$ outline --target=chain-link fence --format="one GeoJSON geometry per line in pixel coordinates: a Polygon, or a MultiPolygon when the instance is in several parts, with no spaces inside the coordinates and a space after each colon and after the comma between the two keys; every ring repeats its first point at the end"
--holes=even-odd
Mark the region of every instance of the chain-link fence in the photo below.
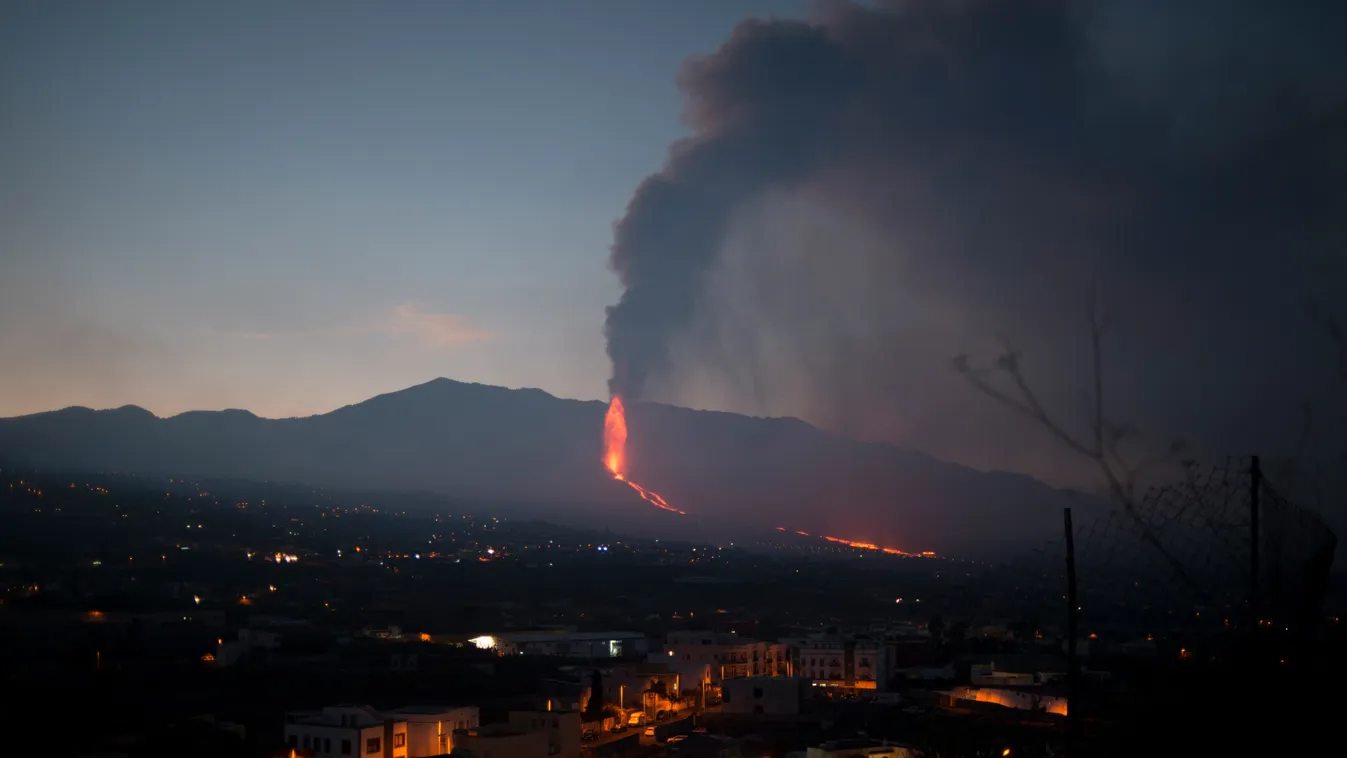
{"type": "MultiPolygon", "coordinates": [[[[1205,467],[1187,465],[1182,481],[1153,489],[1128,508],[1121,505],[1097,518],[1076,518],[1073,530],[1080,628],[1082,635],[1110,633],[1113,639],[1216,631],[1245,627],[1251,622],[1253,603],[1263,624],[1291,625],[1309,622],[1321,607],[1337,538],[1317,514],[1299,507],[1277,493],[1276,488],[1256,471],[1256,459],[1244,458],[1205,467]],[[1259,551],[1251,550],[1256,506],[1259,551]]],[[[1003,565],[989,566],[966,576],[967,603],[975,623],[1016,620],[1064,630],[1066,615],[1066,532],[1060,537],[1003,565]]]]}

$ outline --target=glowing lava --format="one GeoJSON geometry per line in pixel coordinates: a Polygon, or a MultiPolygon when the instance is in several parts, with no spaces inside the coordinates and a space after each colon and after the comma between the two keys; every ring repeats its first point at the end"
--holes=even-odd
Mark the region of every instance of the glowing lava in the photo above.
{"type": "Polygon", "coordinates": [[[604,428],[604,464],[616,479],[623,480],[623,473],[625,458],[625,448],[627,437],[624,406],[620,397],[615,395],[611,401],[605,417],[604,428]]]}
{"type": "MultiPolygon", "coordinates": [[[[604,448],[603,463],[615,480],[625,483],[640,495],[642,499],[660,509],[681,515],[687,513],[668,504],[663,497],[626,478],[625,473],[625,448],[628,435],[624,405],[620,396],[614,394],[606,414],[604,424],[604,448]]],[[[910,553],[894,548],[881,546],[871,543],[853,541],[825,535],[816,535],[825,540],[855,548],[876,551],[894,555],[933,557],[934,552],[910,553]]],[[[811,536],[808,532],[795,530],[796,534],[807,537],[811,536]]],[[[788,531],[783,527],[777,527],[777,531],[788,531]]]]}
{"type": "MultiPolygon", "coordinates": [[[[896,548],[881,546],[873,543],[854,541],[826,535],[816,535],[824,540],[854,548],[882,552],[887,554],[911,557],[936,557],[936,553],[932,551],[925,551],[918,553],[907,552],[896,548]]],[[[811,536],[808,532],[796,530],[795,534],[807,537],[811,536]]],[[[777,531],[788,531],[783,527],[777,527],[777,531]]]]}
{"type": "Polygon", "coordinates": [[[638,493],[645,501],[663,510],[682,515],[686,513],[669,505],[662,496],[626,479],[624,472],[625,466],[625,448],[627,437],[627,431],[624,406],[620,396],[614,395],[605,417],[604,430],[604,465],[616,480],[625,483],[638,493]]]}

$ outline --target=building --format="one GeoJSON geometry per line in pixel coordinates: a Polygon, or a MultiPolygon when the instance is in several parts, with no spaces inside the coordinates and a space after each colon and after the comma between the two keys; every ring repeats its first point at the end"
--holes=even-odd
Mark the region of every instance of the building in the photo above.
{"type": "Polygon", "coordinates": [[[710,665],[711,683],[716,686],[726,679],[751,676],[790,676],[790,657],[785,644],[741,638],[738,634],[680,630],[668,633],[665,648],[666,656],[676,662],[710,665]]]}
{"type": "Polygon", "coordinates": [[[1037,683],[1035,673],[1029,672],[997,671],[994,662],[984,664],[971,664],[970,669],[969,680],[972,685],[979,686],[1002,687],[1009,686],[1033,686],[1037,683]]]}
{"type": "Polygon", "coordinates": [[[908,746],[861,738],[830,741],[816,747],[809,747],[806,752],[806,758],[899,758],[914,758],[914,751],[908,746]]]}
{"type": "Polygon", "coordinates": [[[680,703],[700,704],[705,688],[710,684],[710,668],[708,664],[679,663],[668,657],[664,661],[657,653],[644,662],[619,664],[600,669],[604,702],[625,710],[643,709],[652,718],[659,709],[670,710],[680,703]]]}
{"type": "Polygon", "coordinates": [[[649,650],[649,641],[642,633],[628,631],[594,632],[547,631],[484,635],[472,638],[470,642],[480,648],[493,649],[503,655],[515,655],[553,656],[593,660],[624,658],[645,658],[649,650]]]}
{"type": "Polygon", "coordinates": [[[581,737],[581,715],[579,711],[543,710],[545,711],[510,711],[507,722],[513,729],[524,732],[540,732],[546,735],[548,755],[558,758],[579,758],[581,737]]]}
{"type": "Polygon", "coordinates": [[[382,713],[387,718],[407,723],[407,758],[429,758],[450,753],[454,748],[453,734],[457,731],[475,729],[479,726],[479,709],[474,706],[448,707],[441,706],[407,706],[382,713]]]}
{"type": "Polygon", "coordinates": [[[547,735],[542,732],[522,732],[512,729],[507,725],[502,724],[470,730],[465,730],[454,735],[455,747],[452,758],[549,758],[547,735]]]}
{"type": "Polygon", "coordinates": [[[879,641],[835,636],[817,635],[790,641],[793,676],[811,679],[820,686],[873,690],[886,689],[895,672],[890,648],[879,641]]]}
{"type": "Polygon", "coordinates": [[[407,722],[390,718],[367,706],[342,705],[323,708],[319,711],[295,711],[287,714],[284,729],[285,740],[291,749],[316,758],[409,758],[407,722]]]}
{"type": "Polygon", "coordinates": [[[799,716],[804,705],[812,696],[811,682],[800,678],[780,677],[745,677],[724,681],[722,685],[722,712],[729,714],[748,714],[768,716],[799,716]]]}
{"type": "Polygon", "coordinates": [[[1067,698],[1038,691],[1014,690],[1004,688],[984,687],[957,687],[943,694],[953,699],[995,704],[1003,707],[1029,711],[1038,711],[1063,716],[1067,715],[1068,709],[1067,698]]]}
{"type": "Polygon", "coordinates": [[[973,686],[994,687],[1030,687],[1056,681],[1063,681],[1066,677],[1066,658],[1052,655],[992,654],[968,659],[968,679],[973,686]]]}
{"type": "Polygon", "coordinates": [[[458,731],[453,735],[454,745],[452,755],[456,758],[579,758],[581,731],[580,713],[576,711],[510,711],[507,723],[496,724],[458,731]]]}

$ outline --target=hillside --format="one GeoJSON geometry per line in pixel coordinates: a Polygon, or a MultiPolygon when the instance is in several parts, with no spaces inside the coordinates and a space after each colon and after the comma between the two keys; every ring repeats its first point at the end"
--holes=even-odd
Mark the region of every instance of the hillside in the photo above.
{"type": "Polygon", "coordinates": [[[941,554],[985,556],[1057,535],[1062,505],[1084,506],[1081,497],[1052,489],[1026,476],[981,472],[887,445],[864,444],[832,436],[795,419],[764,419],[651,404],[633,404],[628,408],[630,476],[690,513],[685,519],[655,511],[608,477],[599,460],[604,403],[559,399],[535,389],[515,390],[439,379],[309,418],[263,419],[245,411],[191,412],[163,419],[135,406],[103,411],[75,408],[0,420],[0,462],[46,470],[112,470],[131,473],[280,481],[360,489],[419,490],[445,494],[465,502],[491,503],[560,521],[597,522],[656,536],[716,536],[780,526],[941,554]]]}

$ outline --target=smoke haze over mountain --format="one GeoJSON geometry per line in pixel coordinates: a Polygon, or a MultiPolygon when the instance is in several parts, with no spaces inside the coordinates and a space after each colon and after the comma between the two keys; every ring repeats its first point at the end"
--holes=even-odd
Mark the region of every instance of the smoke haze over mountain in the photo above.
{"type": "Polygon", "coordinates": [[[691,136],[671,146],[665,167],[641,184],[616,228],[610,261],[626,290],[606,318],[613,391],[636,398],[770,415],[797,415],[841,434],[908,445],[975,466],[1061,472],[1072,465],[1046,436],[1025,438],[1020,422],[966,388],[948,366],[954,354],[995,352],[1002,334],[1023,349],[1035,382],[1069,414],[1077,411],[1086,368],[1084,304],[1093,289],[1113,318],[1106,348],[1111,407],[1158,437],[1183,434],[1205,454],[1242,453],[1286,441],[1296,406],[1328,378],[1328,351],[1312,334],[1300,304],[1341,300],[1346,217],[1341,190],[1347,171],[1347,60],[1335,31],[1347,28],[1347,7],[1313,2],[1071,2],[1055,1],[893,2],[823,2],[811,21],[749,20],[715,53],[688,61],[679,75],[691,136]]]}
{"type": "Polygon", "coordinates": [[[515,390],[440,379],[313,417],[265,420],[245,411],[191,412],[161,419],[136,406],[100,411],[78,408],[0,420],[0,465],[63,472],[112,471],[205,479],[249,479],[375,491],[422,491],[446,496],[472,509],[493,508],[503,515],[528,515],[559,523],[591,525],[659,538],[734,539],[736,534],[763,537],[780,525],[913,551],[930,550],[967,557],[1010,553],[1053,536],[1060,528],[1060,506],[1091,507],[1090,499],[1051,489],[1027,476],[982,473],[911,451],[841,439],[793,419],[760,419],[635,402],[628,407],[632,436],[627,452],[631,477],[656,490],[688,516],[657,510],[611,476],[600,458],[605,404],[559,399],[538,390],[515,390]]]}

